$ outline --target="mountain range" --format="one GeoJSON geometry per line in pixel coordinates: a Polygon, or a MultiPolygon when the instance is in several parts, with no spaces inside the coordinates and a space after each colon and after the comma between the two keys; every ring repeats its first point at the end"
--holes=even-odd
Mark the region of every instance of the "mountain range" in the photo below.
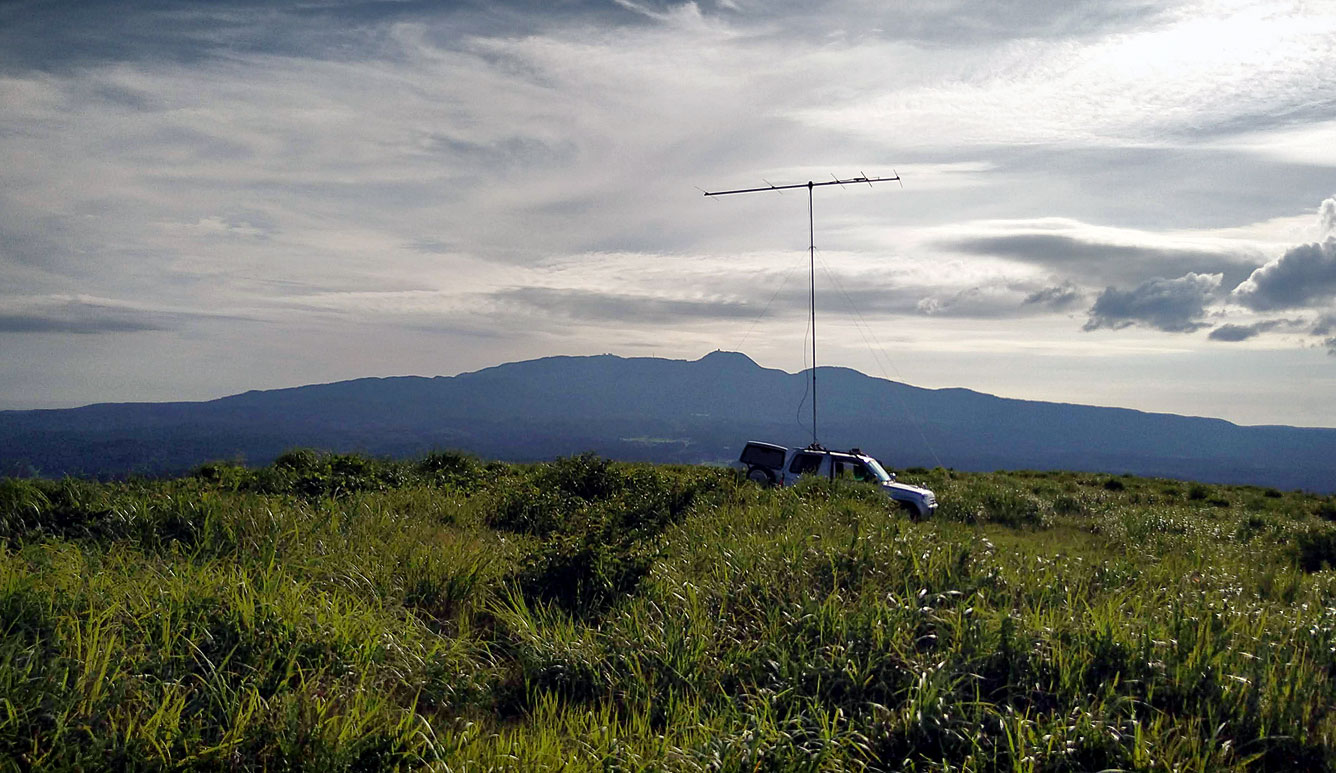
{"type": "MultiPolygon", "coordinates": [[[[763,368],[743,354],[717,351],[695,361],[612,356],[552,357],[506,364],[456,376],[371,378],[245,393],[203,402],[97,404],[64,410],[0,411],[0,475],[107,476],[176,474],[209,460],[237,460],[261,465],[294,446],[405,457],[447,447],[503,460],[538,460],[587,451],[625,460],[689,463],[731,463],[747,439],[805,446],[811,440],[810,375],[763,368]]],[[[1223,420],[1102,407],[1001,398],[965,389],[926,389],[868,376],[847,368],[819,368],[819,439],[830,448],[860,447],[895,468],[941,466],[964,470],[1059,469],[1143,475],[1336,492],[1336,429],[1237,425],[1223,420]]]]}

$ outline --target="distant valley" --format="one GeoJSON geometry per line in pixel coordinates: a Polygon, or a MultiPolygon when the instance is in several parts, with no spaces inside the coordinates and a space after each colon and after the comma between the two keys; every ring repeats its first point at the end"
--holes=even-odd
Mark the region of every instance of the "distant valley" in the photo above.
{"type": "MultiPolygon", "coordinates": [[[[553,357],[508,364],[456,376],[372,378],[242,394],[204,402],[103,404],[68,409],[0,412],[0,475],[107,476],[176,474],[209,460],[238,460],[261,465],[294,446],[405,457],[447,447],[503,460],[539,460],[591,450],[617,459],[683,463],[728,463],[749,438],[801,446],[810,441],[810,411],[799,408],[808,387],[806,375],[762,368],[741,353],[716,352],[695,361],[611,356],[553,357]]],[[[1223,420],[1069,404],[1006,399],[964,389],[925,389],[871,377],[848,368],[820,368],[820,439],[832,449],[858,446],[896,468],[945,466],[964,470],[1061,469],[1154,476],[1336,492],[1336,429],[1236,425],[1223,420]]]]}

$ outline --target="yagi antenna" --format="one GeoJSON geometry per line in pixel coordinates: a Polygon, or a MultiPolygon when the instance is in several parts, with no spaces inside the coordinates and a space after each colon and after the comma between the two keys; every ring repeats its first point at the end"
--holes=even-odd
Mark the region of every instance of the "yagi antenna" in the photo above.
{"type": "Polygon", "coordinates": [[[835,178],[830,181],[815,182],[810,180],[806,183],[775,185],[765,181],[768,187],[703,192],[706,197],[774,191],[780,192],[791,189],[807,188],[809,195],[809,281],[810,315],[812,338],[811,348],[812,358],[811,380],[812,388],[812,442],[814,446],[818,443],[817,428],[817,382],[814,257],[815,253],[814,238],[813,188],[834,185],[844,186],[850,183],[867,183],[871,188],[873,183],[895,181],[904,186],[897,172],[890,177],[870,177],[860,171],[860,176],[846,179],[835,178]]]}

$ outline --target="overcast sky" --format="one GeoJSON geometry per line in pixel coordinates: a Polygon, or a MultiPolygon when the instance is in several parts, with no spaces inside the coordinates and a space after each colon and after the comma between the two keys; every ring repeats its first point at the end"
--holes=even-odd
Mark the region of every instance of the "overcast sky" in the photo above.
{"type": "Polygon", "coordinates": [[[816,189],[819,361],[927,387],[963,386],[994,394],[1221,417],[1248,424],[1336,425],[1336,2],[892,2],[866,1],[348,2],[0,2],[0,408],[50,407],[103,401],[205,399],[241,391],[367,376],[449,374],[555,353],[698,358],[715,349],[741,350],[763,365],[797,372],[806,366],[807,203],[805,191],[705,199],[698,190],[900,174],[899,184],[816,189]]]}

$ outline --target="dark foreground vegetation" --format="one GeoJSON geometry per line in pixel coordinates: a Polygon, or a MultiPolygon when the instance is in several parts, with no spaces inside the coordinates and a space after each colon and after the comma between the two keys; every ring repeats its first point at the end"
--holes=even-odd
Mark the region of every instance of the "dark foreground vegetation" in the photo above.
{"type": "Polygon", "coordinates": [[[184,479],[100,484],[74,480],[0,480],[0,769],[549,770],[1327,770],[1336,761],[1336,540],[1336,500],[1266,489],[1065,473],[962,474],[940,469],[901,471],[902,480],[929,484],[944,504],[935,519],[914,524],[893,513],[875,490],[816,481],[786,491],[760,490],[722,469],[614,464],[588,455],[535,466],[501,465],[447,452],[403,463],[297,451],[260,470],[215,463],[184,479]]]}

